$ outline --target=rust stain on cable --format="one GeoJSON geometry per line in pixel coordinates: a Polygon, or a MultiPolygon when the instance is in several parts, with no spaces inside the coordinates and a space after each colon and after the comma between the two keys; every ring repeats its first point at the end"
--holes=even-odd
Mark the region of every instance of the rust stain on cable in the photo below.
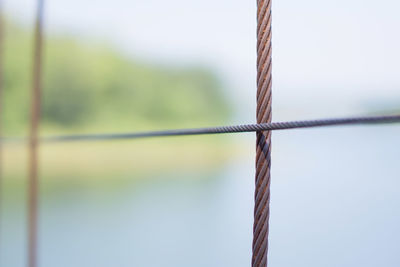
{"type": "Polygon", "coordinates": [[[44,0],[37,0],[37,11],[35,24],[34,43],[33,75],[31,98],[31,119],[29,141],[29,170],[28,193],[28,267],[36,267],[37,263],[38,223],[38,192],[39,188],[38,177],[38,133],[40,118],[40,107],[41,89],[42,59],[43,33],[42,34],[43,20],[43,10],[44,0]]]}
{"type": "MultiPolygon", "coordinates": [[[[254,219],[253,234],[253,242],[252,247],[253,251],[252,260],[252,267],[267,266],[268,252],[269,219],[270,213],[270,176],[271,154],[271,131],[266,131],[262,132],[257,132],[256,160],[255,195],[254,219]]],[[[272,119],[271,113],[272,69],[272,65],[271,18],[271,0],[258,0],[257,3],[257,113],[257,124],[266,123],[270,123],[272,119]]]]}

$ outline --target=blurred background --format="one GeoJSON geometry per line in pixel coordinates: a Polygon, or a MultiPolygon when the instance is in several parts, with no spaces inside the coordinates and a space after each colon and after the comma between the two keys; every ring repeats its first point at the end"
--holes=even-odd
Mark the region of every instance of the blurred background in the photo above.
{"type": "MultiPolygon", "coordinates": [[[[119,132],[248,123],[255,122],[256,90],[256,2],[235,0],[201,1],[54,0],[46,1],[44,77],[41,135],[78,133],[119,132]]],[[[96,266],[250,266],[251,254],[255,144],[255,134],[243,134],[109,142],[42,145],[40,153],[39,267],[96,266]]],[[[270,266],[399,266],[400,216],[400,126],[344,127],[273,132],[272,191],[270,237],[270,266]]],[[[400,112],[400,38],[398,34],[400,2],[393,0],[374,1],[370,0],[305,1],[286,0],[273,2],[273,121],[393,113],[400,112]]],[[[27,135],[32,57],[34,0],[13,0],[4,2],[6,18],[4,131],[6,136],[23,136],[27,135]]],[[[25,146],[7,145],[4,149],[4,177],[1,208],[0,266],[15,267],[26,266],[26,212],[27,152],[25,146]]]]}

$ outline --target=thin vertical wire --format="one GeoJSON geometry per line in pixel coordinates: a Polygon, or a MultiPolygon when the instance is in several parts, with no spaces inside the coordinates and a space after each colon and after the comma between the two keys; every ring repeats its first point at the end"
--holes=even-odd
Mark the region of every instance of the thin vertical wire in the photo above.
{"type": "MultiPolygon", "coordinates": [[[[267,266],[268,250],[268,244],[270,205],[270,175],[271,153],[271,130],[264,132],[257,132],[256,166],[255,193],[254,225],[253,230],[253,246],[252,267],[267,266]]],[[[271,64],[272,60],[271,51],[272,46],[271,39],[271,0],[258,0],[257,3],[257,93],[257,123],[271,123],[271,77],[272,79],[271,64]]]]}
{"type": "Polygon", "coordinates": [[[41,88],[42,58],[42,44],[43,10],[44,0],[38,0],[37,5],[37,9],[35,25],[34,44],[33,75],[32,93],[31,98],[31,119],[29,145],[29,172],[28,195],[28,267],[36,267],[37,265],[38,224],[38,143],[38,131],[40,119],[40,106],[41,88]]]}
{"type": "MultiPolygon", "coordinates": [[[[4,1],[0,0],[0,139],[1,139],[3,135],[3,131],[4,105],[4,94],[3,90],[4,72],[3,66],[4,62],[4,55],[3,51],[4,45],[3,47],[4,39],[4,29],[3,6],[3,2],[4,1]]],[[[3,184],[3,152],[2,143],[0,140],[0,223],[2,218],[1,214],[3,202],[3,196],[2,192],[3,184]]],[[[1,232],[1,222],[0,224],[0,234],[1,232]]],[[[0,236],[0,241],[1,239],[1,234],[0,236]]]]}

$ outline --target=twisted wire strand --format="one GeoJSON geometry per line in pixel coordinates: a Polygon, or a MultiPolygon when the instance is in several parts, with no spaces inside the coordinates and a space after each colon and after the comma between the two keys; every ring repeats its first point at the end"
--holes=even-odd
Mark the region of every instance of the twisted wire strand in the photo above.
{"type": "MultiPolygon", "coordinates": [[[[299,121],[277,122],[270,123],[250,124],[203,128],[181,129],[142,132],[122,133],[100,134],[76,135],[72,135],[52,136],[40,138],[39,141],[45,143],[71,142],[86,141],[101,141],[114,140],[135,139],[139,139],[157,137],[182,136],[199,135],[224,134],[234,133],[263,132],[282,130],[291,130],[296,129],[348,125],[363,125],[386,124],[400,123],[400,115],[391,115],[389,116],[377,116],[363,117],[341,118],[299,121]]],[[[4,138],[0,141],[7,143],[16,143],[23,142],[26,138],[4,138]]]]}
{"type": "MultiPolygon", "coordinates": [[[[255,198],[253,234],[253,244],[252,267],[267,266],[268,250],[268,243],[270,204],[270,176],[271,154],[271,131],[257,131],[256,152],[255,198]]],[[[257,111],[256,109],[257,122],[261,127],[266,126],[281,127],[286,125],[274,125],[270,124],[272,117],[272,50],[271,33],[272,29],[271,24],[271,0],[258,0],[257,3],[257,111]]]]}

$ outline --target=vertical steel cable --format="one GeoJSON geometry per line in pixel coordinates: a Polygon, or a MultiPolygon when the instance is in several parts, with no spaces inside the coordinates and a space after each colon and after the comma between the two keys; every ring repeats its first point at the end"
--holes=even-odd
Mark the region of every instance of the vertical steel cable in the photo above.
{"type": "Polygon", "coordinates": [[[29,172],[28,195],[28,267],[37,267],[37,237],[38,205],[38,188],[39,190],[38,181],[38,132],[40,117],[40,107],[41,85],[42,61],[42,36],[43,14],[43,0],[38,0],[38,2],[35,25],[34,44],[33,78],[31,101],[31,119],[29,145],[29,172]]]}
{"type": "MultiPolygon", "coordinates": [[[[270,200],[270,174],[271,152],[271,131],[257,133],[256,175],[255,184],[255,203],[254,216],[253,239],[253,246],[252,267],[267,266],[268,241],[269,225],[269,216],[270,212],[269,208],[270,200]]],[[[271,0],[257,0],[257,15],[257,106],[257,123],[271,123],[271,62],[272,58],[271,53],[271,0]]]]}

